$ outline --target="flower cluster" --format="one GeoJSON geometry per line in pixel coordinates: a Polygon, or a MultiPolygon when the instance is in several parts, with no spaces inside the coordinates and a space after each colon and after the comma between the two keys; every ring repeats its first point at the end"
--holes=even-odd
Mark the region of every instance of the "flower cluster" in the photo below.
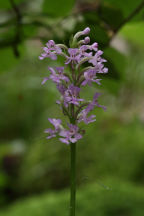
{"type": "Polygon", "coordinates": [[[47,139],[58,136],[60,141],[67,144],[74,143],[83,137],[83,131],[79,125],[82,121],[83,123],[88,124],[96,120],[96,116],[92,114],[88,114],[96,107],[100,107],[105,110],[104,106],[99,105],[98,100],[100,93],[95,93],[92,101],[87,101],[80,97],[80,93],[83,87],[87,85],[91,86],[93,82],[99,85],[101,80],[97,76],[102,73],[104,74],[108,72],[108,69],[103,65],[106,61],[102,56],[103,52],[100,50],[98,50],[98,45],[96,42],[89,46],[90,40],[89,36],[84,36],[90,33],[90,28],[86,27],[83,31],[77,32],[74,36],[69,48],[63,44],[55,44],[54,40],[49,40],[45,47],[43,49],[44,52],[39,57],[40,61],[46,58],[49,58],[53,60],[57,60],[58,56],[62,56],[64,64],[63,67],[48,67],[49,72],[50,72],[49,76],[43,79],[42,84],[45,84],[48,80],[52,80],[55,84],[61,96],[57,103],[60,105],[63,112],[69,119],[68,127],[67,129],[62,126],[62,121],[59,119],[54,119],[48,118],[49,122],[54,126],[54,129],[49,128],[45,130],[45,133],[48,133],[47,139]],[[81,35],[86,37],[82,40],[80,40],[81,35]]]}

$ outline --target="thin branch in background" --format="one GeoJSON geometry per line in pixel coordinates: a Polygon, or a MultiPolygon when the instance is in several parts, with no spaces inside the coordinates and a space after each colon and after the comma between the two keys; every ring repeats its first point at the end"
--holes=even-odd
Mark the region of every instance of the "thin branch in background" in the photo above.
{"type": "MultiPolygon", "coordinates": [[[[134,11],[133,10],[131,14],[130,12],[130,15],[123,20],[116,29],[113,29],[107,22],[107,21],[100,16],[101,20],[99,24],[106,30],[110,39],[107,45],[105,46],[108,46],[110,42],[115,36],[122,27],[124,25],[128,22],[136,15],[141,11],[144,6],[144,0],[143,0],[134,11]]],[[[77,10],[74,11],[73,15],[78,15],[80,13],[84,14],[86,12],[95,12],[99,13],[100,10],[102,5],[100,1],[98,1],[97,4],[89,3],[85,4],[87,3],[82,4],[82,3],[79,4],[77,10]]]]}
{"type": "Polygon", "coordinates": [[[16,33],[15,37],[13,41],[13,44],[12,44],[15,56],[18,57],[20,56],[20,53],[18,49],[18,45],[21,39],[21,23],[22,17],[18,7],[17,6],[14,1],[15,0],[10,0],[11,5],[15,13],[17,19],[16,28],[16,33]]]}
{"type": "MultiPolygon", "coordinates": [[[[19,7],[15,4],[14,0],[9,0],[13,9],[14,13],[15,13],[17,22],[16,23],[16,33],[15,38],[8,41],[9,40],[3,40],[1,43],[1,47],[3,48],[8,46],[12,46],[14,51],[15,56],[17,57],[21,56],[20,55],[18,48],[18,44],[21,42],[22,26],[22,25],[26,25],[41,26],[53,32],[53,30],[54,26],[50,26],[46,24],[41,21],[35,21],[28,23],[22,23],[22,16],[20,12],[19,7]]],[[[124,25],[128,22],[136,15],[141,11],[144,6],[144,0],[143,0],[134,11],[133,10],[131,14],[122,21],[116,29],[113,29],[107,22],[107,21],[100,16],[101,21],[100,21],[99,25],[103,28],[104,28],[107,33],[109,37],[109,40],[105,47],[109,46],[109,44],[121,28],[124,25]]],[[[69,17],[74,17],[79,16],[79,14],[83,15],[86,12],[94,11],[98,13],[101,8],[101,5],[99,1],[99,4],[92,5],[85,7],[83,6],[81,9],[80,5],[77,5],[77,6],[71,14],[72,15],[66,16],[55,24],[55,26],[61,25],[61,23],[69,17]]],[[[38,38],[43,40],[44,38],[40,36],[37,35],[31,38],[32,39],[38,39],[38,38]]],[[[13,26],[13,23],[9,21],[6,25],[11,26],[10,25],[12,24],[13,26]]],[[[1,24],[4,25],[5,25],[5,24],[1,24]]]]}
{"type": "Polygon", "coordinates": [[[111,41],[120,30],[124,25],[128,22],[141,11],[144,7],[144,1],[142,1],[141,4],[139,4],[137,8],[133,11],[132,12],[131,14],[122,21],[116,29],[113,29],[113,34],[111,36],[110,40],[108,44],[108,46],[111,41]]]}
{"type": "Polygon", "coordinates": [[[115,31],[115,33],[117,33],[123,25],[124,25],[131,20],[134,16],[138,14],[144,6],[144,2],[143,0],[139,6],[138,4],[138,6],[127,18],[123,20],[124,21],[120,23],[120,24],[115,31]]]}

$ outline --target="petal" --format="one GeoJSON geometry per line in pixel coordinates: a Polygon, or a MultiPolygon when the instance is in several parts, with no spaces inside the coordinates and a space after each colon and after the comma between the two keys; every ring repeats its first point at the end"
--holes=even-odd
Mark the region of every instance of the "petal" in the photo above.
{"type": "Polygon", "coordinates": [[[86,80],[84,80],[81,85],[84,86],[86,85],[88,81],[86,80]]]}
{"type": "Polygon", "coordinates": [[[60,131],[59,135],[63,137],[67,137],[68,135],[68,131],[67,130],[64,130],[60,131]]]}
{"type": "Polygon", "coordinates": [[[69,144],[69,141],[68,140],[63,138],[59,138],[59,139],[62,143],[69,144]]]}
{"type": "Polygon", "coordinates": [[[56,135],[54,134],[52,135],[51,135],[47,137],[46,138],[46,139],[50,139],[54,137],[56,137],[56,135]]]}
{"type": "Polygon", "coordinates": [[[45,84],[46,81],[49,80],[49,77],[45,77],[42,82],[41,84],[43,84],[41,85],[45,84]]]}
{"type": "Polygon", "coordinates": [[[70,138],[70,140],[69,138],[70,142],[75,143],[77,142],[77,139],[75,138],[70,138]]]}
{"type": "Polygon", "coordinates": [[[39,56],[39,60],[43,60],[45,58],[43,56],[39,56]]]}

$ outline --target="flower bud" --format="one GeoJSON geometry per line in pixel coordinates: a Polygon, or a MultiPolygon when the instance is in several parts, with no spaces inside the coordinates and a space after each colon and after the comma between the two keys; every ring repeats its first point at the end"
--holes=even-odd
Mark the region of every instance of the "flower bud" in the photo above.
{"type": "Polygon", "coordinates": [[[83,34],[86,35],[90,33],[90,29],[91,28],[87,27],[83,30],[83,34]]]}
{"type": "Polygon", "coordinates": [[[84,43],[87,44],[90,42],[90,38],[89,37],[85,37],[84,39],[84,43]]]}

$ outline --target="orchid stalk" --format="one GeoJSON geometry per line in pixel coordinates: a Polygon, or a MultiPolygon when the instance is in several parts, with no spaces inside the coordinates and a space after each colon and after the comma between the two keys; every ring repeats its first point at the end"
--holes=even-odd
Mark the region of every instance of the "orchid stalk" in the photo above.
{"type": "Polygon", "coordinates": [[[89,26],[82,31],[78,32],[74,35],[73,39],[70,44],[70,48],[63,44],[56,44],[53,40],[49,40],[43,48],[43,51],[39,59],[42,60],[46,58],[50,58],[51,60],[56,61],[60,55],[63,57],[63,66],[57,67],[48,67],[49,72],[50,72],[49,76],[43,79],[42,84],[45,84],[48,80],[52,80],[55,83],[56,87],[60,94],[60,99],[56,102],[60,107],[63,113],[68,119],[67,128],[63,127],[61,119],[49,118],[48,117],[48,121],[53,125],[53,128],[49,128],[45,130],[45,133],[49,135],[45,138],[50,139],[57,136],[60,141],[65,144],[70,146],[71,164],[70,174],[71,184],[70,209],[70,216],[75,216],[76,192],[76,146],[77,141],[83,138],[85,132],[81,127],[83,123],[88,124],[96,121],[96,116],[90,113],[95,107],[99,107],[104,109],[106,108],[98,103],[98,98],[101,94],[96,92],[93,97],[89,102],[79,96],[82,90],[86,85],[91,86],[93,82],[99,85],[101,80],[98,77],[99,74],[104,74],[108,72],[108,69],[103,65],[106,61],[102,56],[103,52],[100,50],[98,50],[98,45],[96,42],[89,46],[90,41],[90,37],[84,35],[88,35],[90,31],[89,26]],[[83,40],[81,40],[81,36],[85,36],[83,40]],[[86,63],[88,66],[84,67],[86,63]]]}

